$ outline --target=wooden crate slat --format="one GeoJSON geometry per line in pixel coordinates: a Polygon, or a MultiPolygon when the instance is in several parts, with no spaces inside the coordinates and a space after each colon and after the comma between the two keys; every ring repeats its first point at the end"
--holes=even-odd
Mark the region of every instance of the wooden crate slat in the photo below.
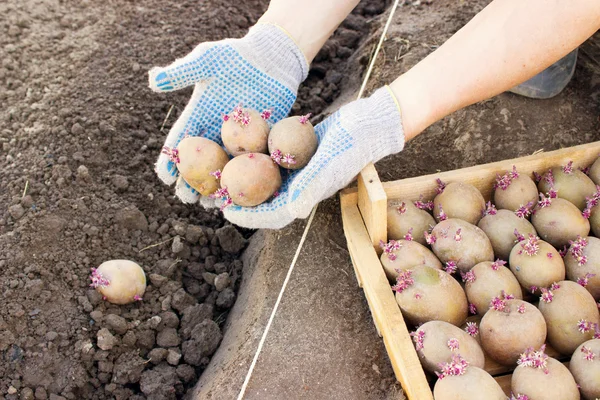
{"type": "Polygon", "coordinates": [[[377,254],[381,254],[382,250],[379,246],[380,241],[387,242],[387,197],[377,173],[373,164],[370,164],[362,170],[358,177],[358,205],[363,219],[372,243],[376,250],[377,254]]]}
{"type": "Polygon", "coordinates": [[[372,244],[357,206],[343,203],[343,222],[350,253],[361,278],[372,315],[376,325],[382,337],[395,373],[407,395],[410,399],[432,400],[433,397],[407,328],[387,279],[372,244]]]}

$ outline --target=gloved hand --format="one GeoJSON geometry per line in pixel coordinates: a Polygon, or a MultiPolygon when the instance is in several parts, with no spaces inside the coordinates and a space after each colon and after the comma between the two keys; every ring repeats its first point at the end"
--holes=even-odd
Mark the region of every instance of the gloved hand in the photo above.
{"type": "Polygon", "coordinates": [[[164,68],[154,68],[149,71],[149,84],[152,91],[163,92],[176,90],[192,85],[196,85],[191,98],[181,115],[171,129],[164,144],[163,151],[156,162],[156,173],[163,182],[169,185],[177,181],[176,194],[185,203],[193,203],[202,197],[202,205],[209,206],[214,201],[201,196],[187,184],[182,178],[178,179],[178,170],[170,155],[172,151],[185,136],[203,136],[222,145],[220,130],[223,122],[222,115],[230,113],[238,104],[261,111],[268,109],[272,110],[269,122],[274,123],[287,116],[296,98],[298,86],[307,76],[308,66],[305,56],[295,43],[281,27],[268,24],[260,24],[253,27],[246,36],[240,39],[227,39],[222,41],[202,43],[185,57],[164,68]]]}
{"type": "Polygon", "coordinates": [[[317,151],[307,166],[297,171],[284,172],[284,179],[278,196],[272,200],[255,207],[243,207],[231,205],[224,208],[224,216],[233,223],[243,227],[280,229],[297,218],[306,218],[317,203],[335,193],[349,184],[356,175],[370,162],[375,162],[384,157],[402,150],[405,142],[399,105],[390,89],[386,86],[377,90],[371,97],[351,102],[340,109],[314,128],[320,142],[317,151]]]}

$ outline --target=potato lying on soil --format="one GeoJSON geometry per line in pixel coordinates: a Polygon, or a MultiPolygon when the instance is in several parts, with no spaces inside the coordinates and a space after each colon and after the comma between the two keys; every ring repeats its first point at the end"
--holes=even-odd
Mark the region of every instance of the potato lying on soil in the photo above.
{"type": "Polygon", "coordinates": [[[579,400],[580,398],[578,387],[573,377],[567,368],[559,361],[544,354],[545,345],[537,351],[530,349],[519,358],[518,367],[514,370],[511,380],[511,388],[514,396],[525,395],[531,400],[579,400]]]}
{"type": "Polygon", "coordinates": [[[504,266],[507,262],[500,260],[494,262],[486,261],[476,265],[468,272],[463,274],[464,288],[469,304],[471,311],[475,311],[478,315],[482,316],[488,311],[490,303],[495,297],[506,295],[510,295],[517,299],[522,299],[522,291],[519,282],[510,270],[504,266]]]}
{"type": "Polygon", "coordinates": [[[506,396],[500,386],[492,376],[484,370],[475,366],[468,365],[468,362],[458,355],[455,355],[452,362],[445,364],[441,367],[442,371],[434,387],[433,393],[435,400],[480,400],[484,398],[487,400],[506,400],[506,396]]]}
{"type": "Polygon", "coordinates": [[[90,278],[92,282],[90,286],[94,288],[101,293],[104,299],[115,304],[127,304],[136,301],[141,301],[146,289],[146,277],[144,271],[137,263],[127,260],[111,260],[103,263],[97,268],[92,268],[92,272],[90,278]]]}
{"type": "Polygon", "coordinates": [[[442,221],[436,225],[427,239],[430,244],[435,255],[439,258],[442,263],[450,264],[450,270],[455,267],[464,273],[471,269],[475,265],[484,261],[493,261],[494,257],[493,250],[490,240],[480,228],[463,220],[453,218],[442,221]]]}
{"type": "Polygon", "coordinates": [[[271,159],[268,155],[259,153],[251,153],[238,156],[231,160],[224,168],[221,175],[221,191],[218,196],[229,197],[235,204],[248,207],[258,205],[264,202],[274,195],[281,185],[281,176],[279,168],[271,159]]]}
{"type": "Polygon", "coordinates": [[[534,181],[529,176],[518,173],[514,165],[513,170],[502,175],[497,175],[496,181],[494,185],[494,204],[499,209],[504,209],[516,211],[520,208],[529,204],[534,205],[537,199],[538,193],[537,187],[534,181]]]}
{"type": "Polygon", "coordinates": [[[284,168],[293,170],[303,168],[310,160],[317,150],[318,144],[318,140],[313,127],[309,120],[310,114],[303,116],[286,118],[274,124],[268,136],[268,150],[273,160],[278,164],[284,168]]]}
{"type": "Polygon", "coordinates": [[[396,300],[399,305],[403,315],[412,325],[418,325],[429,321],[438,320],[444,321],[460,327],[467,319],[467,301],[465,293],[459,283],[446,272],[426,266],[417,266],[399,273],[396,284],[392,288],[396,293],[396,300]]]}
{"type": "Polygon", "coordinates": [[[466,332],[458,327],[443,321],[430,321],[420,326],[415,332],[411,333],[418,354],[421,362],[424,369],[430,372],[440,372],[440,364],[443,363],[451,362],[453,355],[459,354],[472,366],[483,368],[485,361],[485,356],[478,342],[466,332]]]}
{"type": "Polygon", "coordinates": [[[439,188],[438,189],[439,194],[434,199],[434,216],[437,221],[442,221],[447,218],[457,218],[468,222],[474,225],[480,220],[485,209],[485,201],[480,191],[472,185],[461,182],[453,182],[446,185],[438,179],[439,188]]]}
{"type": "Polygon", "coordinates": [[[580,387],[580,391],[584,399],[588,400],[592,400],[600,398],[600,339],[593,339],[583,343],[576,349],[571,358],[569,365],[569,369],[580,387]]]}
{"type": "Polygon", "coordinates": [[[586,197],[589,197],[596,191],[594,183],[582,170],[572,168],[572,162],[562,167],[555,167],[546,172],[538,184],[539,191],[545,193],[553,189],[557,192],[558,197],[567,200],[576,206],[579,210],[583,210],[586,205],[586,197]]]}
{"type": "Polygon", "coordinates": [[[553,246],[533,235],[529,235],[527,239],[523,239],[513,247],[510,254],[509,261],[510,269],[520,283],[522,287],[533,293],[539,293],[539,289],[545,287],[549,287],[552,283],[563,280],[566,274],[563,260],[558,252],[553,246]]]}
{"type": "Polygon", "coordinates": [[[600,322],[600,317],[597,305],[590,293],[577,283],[569,281],[560,281],[548,289],[544,289],[538,306],[546,321],[548,333],[548,343],[561,354],[571,354],[582,343],[593,338],[596,328],[600,322]]]}
{"type": "Polygon", "coordinates": [[[572,241],[567,253],[564,258],[567,278],[578,283],[586,288],[592,295],[596,301],[600,301],[600,239],[591,236],[583,238],[581,237],[574,241],[572,241]]]}
{"type": "Polygon", "coordinates": [[[268,148],[267,143],[269,132],[269,127],[264,117],[271,114],[262,114],[255,110],[251,109],[243,109],[240,105],[233,110],[231,114],[224,116],[224,122],[221,129],[221,135],[224,145],[229,152],[234,156],[247,153],[267,153],[268,148]]]}
{"type": "Polygon", "coordinates": [[[560,198],[551,198],[552,194],[548,197],[541,195],[541,199],[535,209],[531,219],[533,225],[541,238],[558,248],[568,245],[569,240],[574,240],[579,236],[588,236],[590,229],[590,222],[585,218],[577,207],[567,200],[560,198]]]}
{"type": "MultiPolygon", "coordinates": [[[[387,214],[388,238],[394,240],[403,239],[408,233],[412,236],[413,240],[423,245],[426,245],[424,233],[429,231],[436,223],[433,217],[427,211],[416,206],[413,202],[405,200],[390,200],[388,203],[387,214]]],[[[418,202],[421,207],[425,207],[424,202],[418,202]]]]}
{"type": "Polygon", "coordinates": [[[477,226],[484,231],[490,240],[494,253],[496,257],[504,260],[508,260],[511,251],[515,244],[515,230],[526,237],[530,234],[536,235],[537,234],[533,226],[524,216],[520,217],[513,212],[505,209],[495,210],[489,207],[485,215],[479,222],[477,226]]]}
{"type": "Polygon", "coordinates": [[[390,240],[387,244],[381,243],[383,251],[380,259],[387,276],[390,281],[395,281],[398,275],[398,271],[406,270],[418,265],[426,265],[436,269],[442,269],[442,264],[432,252],[426,247],[415,241],[405,240],[390,240]]]}
{"type": "Polygon", "coordinates": [[[538,348],[545,343],[547,332],[546,323],[542,314],[535,306],[522,300],[515,299],[505,300],[497,297],[492,300],[490,309],[482,318],[479,328],[482,347],[491,358],[503,365],[514,365],[521,354],[525,352],[529,347],[538,348]]]}
{"type": "Polygon", "coordinates": [[[216,143],[208,139],[201,137],[187,137],[182,140],[177,147],[176,153],[172,155],[179,171],[181,175],[190,186],[199,192],[202,196],[208,196],[214,193],[219,187],[218,176],[230,159],[225,151],[216,143]]]}

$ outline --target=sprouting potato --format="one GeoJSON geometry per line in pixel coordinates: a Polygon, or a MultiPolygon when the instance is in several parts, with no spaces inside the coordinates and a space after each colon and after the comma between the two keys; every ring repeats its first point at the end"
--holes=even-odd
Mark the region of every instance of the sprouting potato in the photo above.
{"type": "Polygon", "coordinates": [[[177,148],[177,152],[173,156],[180,174],[191,187],[198,191],[201,195],[208,196],[214,193],[219,187],[218,177],[224,167],[229,162],[229,157],[225,151],[216,143],[208,139],[201,137],[187,137],[180,142],[177,148]]]}
{"type": "Polygon", "coordinates": [[[493,249],[489,239],[481,229],[474,225],[460,219],[453,218],[442,221],[435,226],[428,238],[431,243],[432,249],[434,253],[447,268],[458,268],[462,273],[466,272],[479,263],[485,261],[493,261],[494,258],[493,249]]]}
{"type": "Polygon", "coordinates": [[[434,208],[433,210],[435,219],[439,222],[447,218],[451,219],[456,218],[461,219],[475,225],[482,217],[485,210],[485,201],[480,191],[472,185],[460,182],[453,182],[446,185],[442,182],[438,180],[439,187],[438,192],[440,192],[434,199],[434,208]]]}
{"type": "Polygon", "coordinates": [[[387,217],[388,238],[393,240],[404,239],[409,233],[414,240],[423,245],[426,245],[424,233],[429,231],[436,223],[432,215],[423,208],[427,207],[427,202],[417,202],[420,207],[408,200],[388,200],[387,217]]]}
{"type": "Polygon", "coordinates": [[[519,174],[514,165],[512,171],[507,172],[503,175],[497,175],[496,181],[494,185],[494,204],[499,209],[505,209],[513,211],[518,211],[521,207],[535,204],[538,194],[537,186],[530,176],[519,174]]]}
{"type": "Polygon", "coordinates": [[[484,231],[490,240],[494,253],[496,257],[504,260],[508,260],[511,251],[514,246],[516,240],[515,231],[526,237],[530,234],[535,235],[537,234],[532,224],[525,218],[524,214],[517,215],[516,213],[506,209],[488,210],[487,214],[479,222],[477,226],[484,231]]]}
{"type": "Polygon", "coordinates": [[[252,109],[243,109],[240,105],[234,108],[231,114],[224,116],[224,122],[221,129],[221,136],[225,147],[234,157],[242,154],[251,153],[267,153],[268,148],[267,143],[269,132],[269,127],[266,121],[271,114],[268,110],[261,113],[252,109]]]}
{"type": "Polygon", "coordinates": [[[309,120],[310,114],[303,116],[285,118],[273,125],[268,136],[268,149],[274,161],[284,168],[293,170],[303,168],[310,160],[317,150],[318,140],[313,127],[309,120]]]}
{"type": "Polygon", "coordinates": [[[553,246],[533,235],[529,235],[529,238],[523,238],[513,248],[510,254],[509,261],[510,269],[524,289],[534,293],[539,293],[540,288],[547,288],[553,283],[563,280],[566,274],[563,260],[559,253],[553,246]]]}
{"type": "Polygon", "coordinates": [[[94,287],[109,302],[122,305],[137,301],[141,301],[146,289],[146,279],[144,271],[137,263],[127,260],[111,260],[103,263],[97,268],[92,268],[92,273],[90,277],[92,282],[90,286],[94,287]]]}
{"type": "Polygon", "coordinates": [[[556,167],[552,168],[543,175],[538,185],[540,192],[547,193],[552,189],[556,191],[558,197],[569,201],[582,211],[586,205],[586,197],[589,197],[596,191],[594,182],[584,173],[580,170],[572,168],[572,161],[562,167],[556,167]]]}
{"type": "Polygon", "coordinates": [[[442,264],[432,252],[426,247],[415,241],[402,239],[403,240],[391,240],[386,244],[380,243],[384,251],[380,259],[385,271],[386,275],[390,281],[395,281],[399,272],[413,267],[419,265],[426,265],[436,269],[442,269],[442,264]]]}
{"type": "Polygon", "coordinates": [[[490,309],[482,318],[479,328],[482,347],[491,358],[503,365],[515,365],[520,355],[526,351],[528,347],[538,348],[545,343],[547,332],[546,323],[542,314],[534,305],[519,299],[505,300],[497,297],[492,300],[490,309]]]}
{"type": "Polygon", "coordinates": [[[249,207],[258,205],[271,198],[280,187],[282,182],[279,168],[271,159],[268,155],[260,153],[246,153],[238,156],[231,160],[224,168],[221,175],[221,190],[219,194],[226,199],[230,199],[236,205],[249,207]]]}
{"type": "Polygon", "coordinates": [[[542,239],[557,248],[561,248],[567,245],[570,240],[574,240],[579,236],[588,236],[590,229],[590,222],[574,204],[562,198],[553,198],[551,192],[547,198],[541,195],[541,199],[538,203],[533,212],[531,222],[542,239]]]}
{"type": "Polygon", "coordinates": [[[600,339],[592,339],[583,343],[574,351],[569,364],[569,369],[580,388],[581,393],[584,399],[589,400],[594,400],[600,398],[600,339]]]}

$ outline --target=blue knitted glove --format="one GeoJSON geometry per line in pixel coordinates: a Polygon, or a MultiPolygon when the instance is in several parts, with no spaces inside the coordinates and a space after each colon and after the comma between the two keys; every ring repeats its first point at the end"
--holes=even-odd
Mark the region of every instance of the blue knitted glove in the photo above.
{"type": "Polygon", "coordinates": [[[346,105],[315,127],[319,143],[317,151],[307,166],[297,171],[282,170],[283,182],[278,195],[275,199],[255,207],[243,207],[231,205],[224,208],[224,216],[233,223],[243,227],[280,229],[297,218],[306,218],[317,203],[347,186],[358,173],[370,162],[375,162],[388,155],[399,152],[404,148],[404,138],[400,110],[396,100],[388,86],[378,89],[370,98],[357,100],[346,105]]]}
{"type": "MultiPolygon", "coordinates": [[[[259,24],[253,27],[245,37],[201,44],[185,57],[164,68],[154,68],[149,71],[149,84],[151,89],[158,92],[177,90],[191,85],[195,86],[191,99],[167,136],[162,152],[156,163],[156,173],[163,182],[170,185],[177,181],[176,194],[184,203],[195,203],[201,196],[182,179],[178,179],[178,169],[171,159],[172,151],[185,136],[203,136],[222,145],[221,136],[222,115],[230,113],[238,104],[261,111],[271,108],[272,112],[269,122],[274,123],[287,116],[296,98],[298,86],[307,76],[308,66],[305,56],[288,34],[280,28],[274,25],[259,24]]],[[[202,205],[211,205],[211,200],[202,197],[202,205]]]]}

